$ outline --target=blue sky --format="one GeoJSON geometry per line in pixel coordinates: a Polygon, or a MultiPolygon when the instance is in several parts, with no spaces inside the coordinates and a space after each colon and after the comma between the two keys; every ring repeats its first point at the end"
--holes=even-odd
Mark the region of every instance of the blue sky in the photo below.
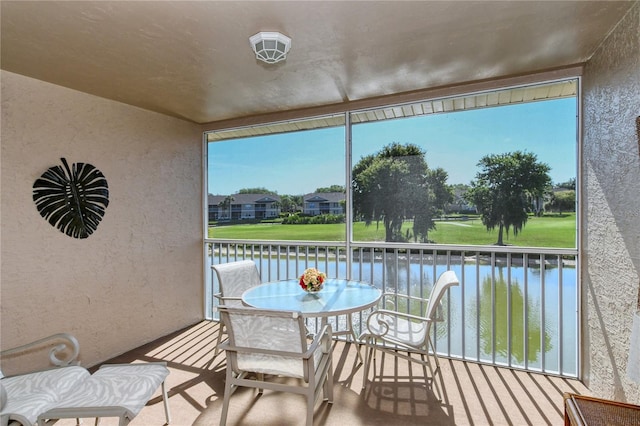
{"type": "MultiPolygon", "coordinates": [[[[476,163],[484,156],[521,150],[536,154],[539,161],[551,166],[550,176],[555,184],[576,177],[576,98],[564,99],[409,118],[354,125],[352,132],[353,150],[352,157],[354,164],[364,155],[373,154],[392,142],[411,143],[421,146],[426,152],[425,158],[430,168],[441,167],[449,173],[448,184],[462,183],[469,184],[479,170],[476,163]]],[[[344,128],[331,128],[211,143],[209,143],[209,194],[232,194],[243,188],[263,187],[281,194],[298,195],[312,192],[317,188],[335,184],[344,185],[345,177],[344,128]]]]}

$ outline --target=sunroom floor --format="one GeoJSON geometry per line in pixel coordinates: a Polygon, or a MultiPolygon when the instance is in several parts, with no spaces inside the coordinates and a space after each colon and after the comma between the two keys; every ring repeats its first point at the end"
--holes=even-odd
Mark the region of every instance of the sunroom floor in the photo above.
{"type": "MultiPolygon", "coordinates": [[[[318,425],[412,425],[419,424],[442,425],[557,425],[563,422],[563,392],[569,392],[589,395],[589,391],[580,381],[454,360],[440,359],[442,378],[443,400],[438,403],[431,388],[425,386],[421,370],[413,364],[391,357],[378,355],[378,368],[383,365],[385,377],[368,383],[362,391],[363,367],[356,354],[357,345],[340,341],[334,345],[334,401],[333,405],[317,402],[314,423],[318,425]],[[417,379],[405,379],[413,376],[417,379]]],[[[190,327],[135,349],[109,361],[119,363],[128,362],[166,361],[171,372],[167,382],[173,426],[202,425],[215,425],[219,423],[224,389],[225,363],[224,352],[213,358],[214,348],[219,326],[218,322],[202,321],[190,327]]],[[[253,389],[240,389],[232,395],[227,425],[298,425],[304,423],[305,403],[302,396],[267,391],[260,397],[253,389]]],[[[141,426],[163,425],[166,421],[159,392],[130,424],[141,426]]],[[[118,424],[112,419],[102,419],[101,425],[118,424]]],[[[66,420],[59,425],[76,424],[66,420]]]]}

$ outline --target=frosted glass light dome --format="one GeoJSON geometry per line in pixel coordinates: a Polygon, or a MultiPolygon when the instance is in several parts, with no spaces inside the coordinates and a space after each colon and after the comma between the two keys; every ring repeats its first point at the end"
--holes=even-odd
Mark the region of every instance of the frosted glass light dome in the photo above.
{"type": "Polygon", "coordinates": [[[291,47],[291,39],[288,37],[278,32],[260,32],[254,35],[249,38],[253,51],[256,53],[256,58],[270,64],[276,63],[284,60],[291,47]]]}

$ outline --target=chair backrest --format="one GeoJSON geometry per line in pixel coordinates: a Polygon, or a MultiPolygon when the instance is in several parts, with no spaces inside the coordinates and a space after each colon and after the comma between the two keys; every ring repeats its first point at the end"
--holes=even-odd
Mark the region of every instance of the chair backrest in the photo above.
{"type": "Polygon", "coordinates": [[[459,281],[454,271],[449,270],[441,274],[437,280],[429,296],[425,317],[434,320],[436,316],[436,312],[440,302],[447,290],[452,286],[459,285],[459,281]]]}
{"type": "MultiPolygon", "coordinates": [[[[261,278],[255,262],[248,260],[245,260],[213,265],[212,268],[216,273],[220,286],[221,295],[225,298],[232,297],[240,297],[244,291],[254,286],[261,284],[261,278]]],[[[238,299],[237,301],[226,301],[225,305],[241,306],[242,302],[238,299]]]]}
{"type": "Polygon", "coordinates": [[[266,310],[244,307],[231,307],[227,305],[220,308],[220,313],[224,322],[228,329],[229,339],[229,346],[227,350],[227,360],[235,371],[249,371],[269,374],[284,375],[292,377],[304,377],[303,362],[303,355],[307,350],[306,330],[303,318],[299,312],[291,311],[266,310]]]}

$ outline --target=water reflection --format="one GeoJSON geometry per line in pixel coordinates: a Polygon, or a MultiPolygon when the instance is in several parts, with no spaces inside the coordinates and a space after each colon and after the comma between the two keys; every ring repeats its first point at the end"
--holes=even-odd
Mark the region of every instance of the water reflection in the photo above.
{"type": "MultiPolygon", "coordinates": [[[[539,300],[531,298],[525,299],[519,280],[512,278],[510,286],[505,278],[503,268],[497,268],[498,273],[494,281],[491,276],[485,276],[482,281],[479,303],[468,307],[473,317],[479,305],[480,313],[480,332],[481,346],[484,353],[490,354],[493,350],[505,360],[511,356],[511,362],[520,365],[525,365],[525,350],[527,363],[536,363],[540,361],[542,336],[540,324],[541,312],[539,300]]],[[[549,351],[552,347],[550,335],[544,332],[544,348],[545,352],[549,351]]]]}

